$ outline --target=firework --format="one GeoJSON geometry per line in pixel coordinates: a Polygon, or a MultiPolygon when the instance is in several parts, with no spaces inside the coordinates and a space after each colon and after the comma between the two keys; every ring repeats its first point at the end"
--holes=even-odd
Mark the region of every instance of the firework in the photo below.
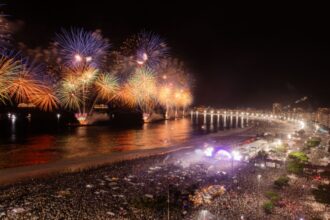
{"type": "Polygon", "coordinates": [[[111,75],[107,74],[100,74],[98,78],[95,83],[96,90],[98,98],[99,98],[108,102],[112,100],[115,96],[119,89],[118,79],[115,77],[111,75]]]}
{"type": "Polygon", "coordinates": [[[63,75],[64,75],[59,84],[58,91],[59,99],[61,102],[63,107],[72,110],[77,110],[81,113],[86,113],[88,107],[91,110],[93,106],[91,98],[94,97],[93,93],[96,93],[96,98],[98,95],[98,87],[96,87],[96,90],[93,89],[97,82],[100,84],[99,77],[99,70],[92,67],[80,66],[81,67],[67,68],[65,69],[63,75]]]}
{"type": "Polygon", "coordinates": [[[153,68],[158,65],[161,61],[163,59],[167,57],[168,53],[168,48],[164,40],[157,35],[149,32],[140,32],[138,35],[138,46],[136,54],[137,59],[136,60],[139,65],[145,65],[149,67],[149,68],[153,68]]]}
{"type": "Polygon", "coordinates": [[[64,30],[59,34],[56,35],[55,45],[58,49],[58,54],[67,66],[73,67],[84,65],[90,65],[94,67],[99,67],[107,55],[107,51],[110,46],[107,40],[103,38],[99,32],[94,32],[86,31],[83,29],[71,29],[70,31],[64,30]]]}
{"type": "MultiPolygon", "coordinates": [[[[117,98],[130,107],[136,107],[146,114],[151,114],[155,108],[161,106],[167,110],[174,107],[183,109],[192,103],[192,96],[190,92],[191,83],[189,75],[181,63],[168,57],[169,49],[164,40],[156,34],[149,32],[141,32],[126,41],[119,51],[108,54],[109,44],[107,39],[103,38],[100,31],[90,32],[83,29],[62,30],[56,37],[50,48],[32,50],[21,45],[28,54],[35,58],[38,62],[47,64],[47,69],[41,73],[29,66],[25,60],[2,55],[0,59],[0,102],[11,101],[17,104],[24,103],[32,104],[45,111],[51,111],[59,106],[76,112],[79,117],[83,115],[85,119],[91,112],[97,102],[107,103],[117,98]],[[108,74],[109,66],[112,72],[108,74]]],[[[8,23],[4,16],[0,16],[0,48],[9,37],[7,28],[4,24],[8,23]]]]}
{"type": "Polygon", "coordinates": [[[57,99],[50,88],[46,85],[44,81],[37,80],[34,76],[35,71],[39,69],[32,66],[29,67],[24,65],[20,72],[15,75],[7,88],[11,98],[17,103],[31,103],[33,104],[42,110],[46,111],[50,111],[54,108],[57,108],[57,104],[58,100],[57,99]]]}
{"type": "Polygon", "coordinates": [[[172,108],[173,102],[173,94],[173,90],[172,86],[164,85],[159,89],[158,98],[157,96],[159,104],[163,106],[165,109],[165,118],[168,119],[169,117],[169,110],[171,106],[172,108]]]}
{"type": "Polygon", "coordinates": [[[162,86],[159,90],[158,97],[159,103],[164,106],[166,106],[170,105],[172,98],[172,87],[168,86],[162,86]]]}
{"type": "Polygon", "coordinates": [[[25,102],[26,103],[30,103],[35,94],[37,94],[41,92],[41,88],[36,81],[25,75],[20,75],[13,80],[8,88],[9,93],[12,99],[14,99],[17,103],[21,103],[25,102]]]}
{"type": "Polygon", "coordinates": [[[75,90],[72,90],[65,87],[65,85],[62,85],[59,90],[58,95],[60,101],[63,107],[70,110],[76,110],[80,111],[80,107],[82,102],[79,96],[79,94],[77,94],[75,90]]]}
{"type": "Polygon", "coordinates": [[[182,99],[182,96],[183,90],[177,90],[179,91],[175,91],[174,95],[173,99],[174,97],[174,104],[176,107],[180,107],[182,99]]]}
{"type": "Polygon", "coordinates": [[[52,93],[50,88],[46,86],[45,82],[35,79],[34,75],[41,76],[38,68],[32,65],[25,64],[26,60],[19,59],[16,55],[11,52],[9,54],[1,56],[0,61],[0,101],[4,102],[8,100],[16,102],[17,104],[24,103],[29,103],[34,104],[41,109],[47,111],[51,110],[55,107],[57,107],[57,99],[52,93]]]}
{"type": "Polygon", "coordinates": [[[55,108],[58,108],[59,99],[55,96],[53,91],[47,88],[44,88],[39,92],[34,95],[31,101],[32,101],[33,104],[39,108],[44,111],[51,111],[55,108]]]}
{"type": "Polygon", "coordinates": [[[75,70],[75,75],[79,77],[76,79],[82,82],[80,83],[84,86],[87,86],[92,84],[95,80],[99,72],[98,69],[92,68],[85,68],[81,70],[75,70]],[[81,74],[80,75],[80,76],[77,75],[81,74]]]}
{"type": "Polygon", "coordinates": [[[122,49],[124,54],[132,58],[138,66],[143,66],[149,68],[155,69],[161,61],[167,57],[169,49],[166,43],[161,37],[156,34],[149,32],[145,32],[143,31],[125,41],[122,49]]]}
{"type": "Polygon", "coordinates": [[[152,110],[156,103],[157,87],[156,79],[155,74],[152,70],[145,68],[138,68],[134,74],[129,78],[127,83],[124,86],[122,97],[123,100],[129,104],[135,104],[139,107],[142,112],[147,113],[151,113],[152,110]]]}
{"type": "Polygon", "coordinates": [[[8,87],[11,83],[13,80],[15,75],[20,71],[21,67],[20,63],[14,59],[3,56],[1,56],[0,59],[0,102],[5,103],[5,101],[10,99],[10,95],[8,92],[8,87]]]}
{"type": "Polygon", "coordinates": [[[15,78],[11,83],[11,84],[8,88],[9,93],[12,99],[13,99],[18,103],[31,103],[39,108],[44,111],[52,111],[53,109],[58,107],[58,100],[56,96],[55,96],[50,88],[42,84],[38,81],[33,79],[29,76],[25,75],[20,75],[15,78]]]}
{"type": "Polygon", "coordinates": [[[121,86],[120,92],[119,95],[120,99],[124,105],[129,106],[127,107],[133,108],[137,106],[138,105],[137,100],[134,96],[133,90],[131,84],[125,83],[125,84],[121,86]]]}
{"type": "Polygon", "coordinates": [[[41,83],[40,81],[35,79],[34,76],[35,73],[39,73],[39,69],[36,67],[32,65],[28,66],[27,64],[23,64],[24,61],[20,60],[19,63],[21,63],[22,67],[15,75],[12,79],[7,89],[9,93],[11,98],[18,104],[23,102],[28,103],[30,103],[34,96],[34,95],[38,94],[42,92],[44,87],[41,83]]]}
{"type": "Polygon", "coordinates": [[[178,109],[181,108],[182,108],[183,116],[186,108],[186,107],[192,104],[192,100],[193,100],[191,92],[189,90],[185,90],[181,89],[179,90],[178,90],[174,93],[174,97],[173,102],[175,109],[175,114],[177,117],[178,113],[178,109]]]}
{"type": "Polygon", "coordinates": [[[88,118],[92,113],[95,104],[99,101],[104,101],[107,103],[113,100],[113,99],[117,94],[119,87],[118,79],[110,74],[102,73],[97,69],[89,66],[81,66],[77,67],[71,68],[66,68],[63,73],[63,77],[61,79],[58,87],[57,92],[61,105],[65,108],[76,112],[75,115],[80,124],[84,124],[88,123],[88,118]]]}
{"type": "Polygon", "coordinates": [[[81,100],[79,87],[80,89],[80,81],[77,81],[75,76],[71,74],[69,74],[64,78],[63,78],[58,89],[58,96],[61,103],[64,108],[71,110],[80,110],[81,100]]]}
{"type": "Polygon", "coordinates": [[[181,89],[181,90],[175,92],[174,99],[175,97],[175,106],[180,107],[184,107],[182,108],[186,107],[192,103],[192,96],[190,92],[191,91],[185,90],[185,91],[181,89]]]}
{"type": "Polygon", "coordinates": [[[158,71],[158,80],[163,84],[170,84],[174,87],[179,88],[189,89],[192,85],[192,81],[190,76],[185,68],[183,63],[176,59],[166,58],[168,59],[163,60],[159,66],[158,71]]]}
{"type": "Polygon", "coordinates": [[[190,91],[185,91],[182,93],[181,100],[180,104],[183,109],[190,105],[191,105],[193,100],[192,95],[190,91]]]}
{"type": "Polygon", "coordinates": [[[160,103],[166,110],[166,115],[170,107],[175,107],[175,113],[180,108],[184,109],[192,103],[192,96],[190,90],[191,84],[191,78],[187,72],[182,62],[181,62],[176,59],[167,58],[159,65],[158,70],[158,82],[161,86],[158,97],[160,103]],[[170,89],[171,92],[165,92],[170,89]]]}

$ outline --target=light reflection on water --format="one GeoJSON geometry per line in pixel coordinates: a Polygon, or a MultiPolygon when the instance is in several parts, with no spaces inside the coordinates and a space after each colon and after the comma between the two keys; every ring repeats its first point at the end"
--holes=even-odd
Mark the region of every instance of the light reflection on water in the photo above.
{"type": "Polygon", "coordinates": [[[243,124],[240,120],[226,118],[228,119],[224,123],[224,118],[220,116],[220,120],[207,118],[206,120],[201,116],[197,118],[192,118],[180,119],[155,123],[144,124],[138,128],[116,129],[112,127],[101,126],[81,127],[62,129],[61,131],[40,133],[16,134],[15,129],[7,136],[0,136],[0,168],[23,166],[44,163],[48,163],[63,159],[76,158],[100,154],[111,154],[111,152],[116,152],[136,150],[141,150],[172,146],[182,143],[194,137],[235,127],[242,127],[246,126],[246,119],[243,124]]]}

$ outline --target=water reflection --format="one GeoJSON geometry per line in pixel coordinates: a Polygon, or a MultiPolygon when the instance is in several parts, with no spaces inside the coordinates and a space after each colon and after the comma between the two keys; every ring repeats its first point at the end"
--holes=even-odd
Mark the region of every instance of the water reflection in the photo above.
{"type": "Polygon", "coordinates": [[[112,127],[99,126],[67,128],[55,131],[50,131],[43,133],[17,133],[15,129],[15,123],[10,127],[11,131],[7,136],[1,136],[0,143],[0,168],[23,166],[44,163],[49,163],[57,160],[71,158],[76,158],[100,154],[110,154],[113,152],[117,152],[148,149],[173,146],[188,140],[193,137],[232,128],[237,128],[247,126],[247,122],[242,118],[230,116],[230,123],[227,122],[228,118],[214,114],[212,116],[202,114],[190,118],[167,121],[156,123],[144,124],[140,127],[125,129],[116,129],[112,127]]]}

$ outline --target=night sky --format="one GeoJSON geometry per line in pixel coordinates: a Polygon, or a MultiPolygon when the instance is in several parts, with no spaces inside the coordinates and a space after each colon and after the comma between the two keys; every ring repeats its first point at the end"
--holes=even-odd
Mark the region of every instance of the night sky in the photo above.
{"type": "Polygon", "coordinates": [[[330,106],[329,78],[330,50],[329,44],[330,38],[330,17],[326,6],[297,5],[242,5],[238,2],[234,5],[213,5],[204,1],[181,3],[171,3],[167,1],[153,1],[149,3],[124,1],[119,5],[113,1],[71,1],[37,1],[7,0],[2,8],[14,21],[22,25],[15,37],[18,41],[22,41],[32,47],[39,45],[46,46],[60,28],[83,27],[92,30],[99,28],[103,30],[104,35],[110,39],[116,48],[125,38],[143,29],[155,32],[164,37],[171,48],[171,54],[185,61],[195,79],[194,93],[195,99],[195,105],[201,105],[223,107],[270,107],[272,102],[280,102],[288,104],[303,96],[311,97],[308,105],[316,107],[323,106],[330,106]]]}

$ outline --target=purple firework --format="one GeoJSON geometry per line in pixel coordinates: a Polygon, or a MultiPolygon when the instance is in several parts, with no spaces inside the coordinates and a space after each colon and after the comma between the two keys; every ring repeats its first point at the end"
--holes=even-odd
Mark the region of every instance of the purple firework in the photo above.
{"type": "Polygon", "coordinates": [[[107,40],[102,37],[101,33],[97,32],[86,31],[83,29],[73,28],[69,31],[62,29],[62,32],[56,35],[55,45],[58,47],[60,57],[66,65],[71,66],[87,65],[91,65],[94,67],[100,67],[101,64],[105,59],[108,50],[110,46],[107,40]]]}
{"type": "Polygon", "coordinates": [[[140,65],[145,65],[149,67],[150,68],[154,68],[160,63],[162,59],[166,58],[168,55],[169,48],[167,46],[165,42],[161,37],[156,34],[149,32],[143,32],[145,31],[141,32],[137,35],[137,45],[136,58],[136,62],[140,65]]]}

